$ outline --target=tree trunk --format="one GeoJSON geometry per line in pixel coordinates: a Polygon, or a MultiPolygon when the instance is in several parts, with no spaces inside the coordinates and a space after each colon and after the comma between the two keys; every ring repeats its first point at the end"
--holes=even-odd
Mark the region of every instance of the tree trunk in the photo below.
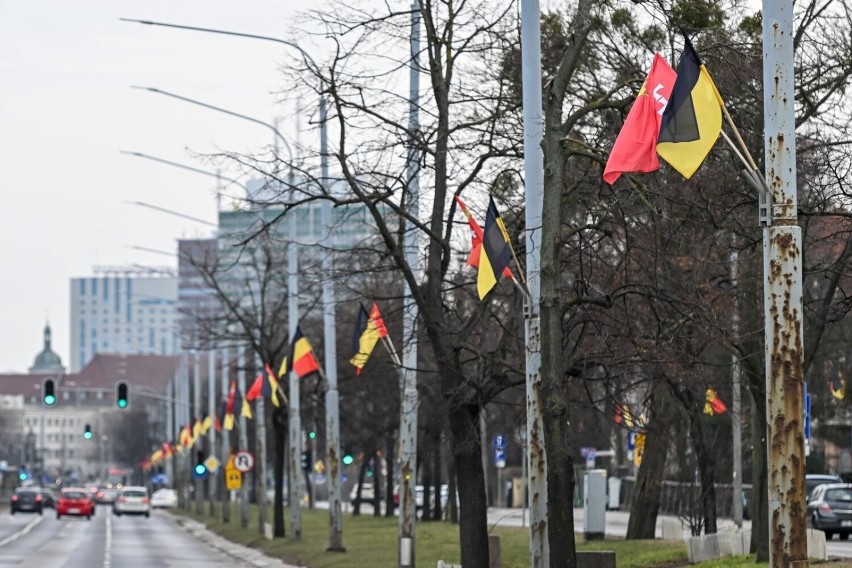
{"type": "Polygon", "coordinates": [[[380,453],[378,449],[374,449],[371,453],[373,462],[373,476],[374,498],[373,504],[374,508],[373,515],[375,517],[381,517],[381,507],[382,493],[381,489],[382,485],[381,469],[379,461],[380,457],[380,453]]]}
{"type": "MultiPolygon", "coordinates": [[[[459,524],[459,517],[458,502],[456,497],[457,493],[457,480],[454,462],[450,455],[448,458],[448,492],[449,496],[448,500],[449,516],[450,523],[459,524]]],[[[483,480],[484,478],[484,471],[483,473],[483,480]]],[[[447,434],[451,434],[449,431],[447,434]]]]}
{"type": "Polygon", "coordinates": [[[702,506],[702,515],[704,522],[705,534],[717,534],[717,521],[715,483],[714,461],[712,453],[706,442],[701,413],[690,412],[690,431],[696,455],[700,478],[700,490],[702,506]]]}
{"type": "Polygon", "coordinates": [[[769,562],[768,486],[768,466],[767,448],[764,441],[767,434],[766,421],[766,403],[765,388],[757,390],[753,384],[749,390],[751,394],[752,438],[753,449],[752,454],[752,493],[750,505],[750,510],[752,522],[752,535],[749,552],[757,554],[757,562],[769,562]]]}
{"type": "Polygon", "coordinates": [[[426,428],[423,440],[423,460],[421,468],[422,473],[423,499],[421,509],[421,520],[426,521],[431,520],[431,509],[428,504],[431,502],[434,474],[434,464],[433,459],[434,443],[433,436],[429,427],[426,428]]]}
{"type": "Polygon", "coordinates": [[[467,568],[489,568],[488,530],[486,513],[487,509],[482,465],[480,452],[479,407],[474,405],[451,404],[449,411],[450,425],[453,436],[453,458],[456,471],[464,471],[464,475],[457,476],[460,504],[460,517],[459,528],[461,559],[461,565],[467,568]]]}
{"type": "Polygon", "coordinates": [[[286,449],[285,444],[287,428],[287,417],[282,409],[273,410],[272,421],[274,432],[275,451],[274,462],[274,474],[273,533],[274,537],[284,537],[286,533],[285,528],[283,497],[284,475],[284,469],[286,449]]]}
{"type": "Polygon", "coordinates": [[[441,433],[440,422],[439,420],[435,430],[435,437],[433,451],[433,461],[435,488],[435,500],[431,518],[440,521],[443,517],[442,511],[443,507],[441,500],[441,489],[443,477],[442,473],[441,442],[441,433]]]}
{"type": "Polygon", "coordinates": [[[388,460],[388,474],[385,480],[386,489],[385,490],[386,504],[385,517],[394,517],[394,477],[392,473],[394,460],[393,459],[395,447],[395,441],[393,432],[389,432],[385,441],[386,445],[385,452],[386,459],[388,460]]]}
{"type": "Polygon", "coordinates": [[[655,381],[651,398],[651,418],[650,422],[654,427],[647,431],[643,455],[632,496],[626,539],[654,539],[657,517],[660,507],[660,500],[669,440],[671,435],[670,428],[672,423],[669,411],[670,399],[666,394],[664,385],[655,381]]]}

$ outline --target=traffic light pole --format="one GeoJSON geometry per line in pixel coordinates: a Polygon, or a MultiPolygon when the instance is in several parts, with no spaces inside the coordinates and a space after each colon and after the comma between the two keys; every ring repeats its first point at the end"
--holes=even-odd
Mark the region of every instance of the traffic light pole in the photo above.
{"type": "MultiPolygon", "coordinates": [[[[200,418],[201,408],[201,389],[200,366],[200,353],[196,350],[194,354],[193,379],[193,419],[192,432],[195,436],[195,423],[200,418]]],[[[194,476],[194,493],[195,513],[200,516],[203,512],[203,480],[197,476],[194,476]]]]}
{"type": "MultiPolygon", "coordinates": [[[[221,388],[222,398],[227,397],[228,390],[229,385],[228,381],[229,371],[229,351],[227,347],[221,349],[221,388]]],[[[226,481],[226,476],[222,475],[223,482],[222,487],[222,505],[223,515],[222,519],[224,523],[230,523],[231,503],[230,497],[231,493],[224,484],[226,481]]],[[[222,429],[221,452],[222,460],[224,464],[229,463],[231,452],[228,430],[222,429]]],[[[241,396],[245,396],[244,392],[241,396]]]]}
{"type": "MultiPolygon", "coordinates": [[[[207,351],[208,369],[208,416],[213,420],[216,415],[215,401],[216,383],[216,350],[207,351]]],[[[210,472],[208,485],[209,512],[211,517],[216,517],[216,509],[215,505],[218,498],[218,492],[219,486],[215,477],[215,472],[210,472]]],[[[210,454],[216,453],[216,428],[212,425],[208,430],[208,435],[210,454]]]]}
{"type": "MultiPolygon", "coordinates": [[[[240,491],[240,526],[246,529],[249,525],[249,510],[248,485],[244,476],[240,491]]],[[[246,380],[245,381],[246,350],[244,345],[240,345],[237,352],[238,382],[238,387],[244,397],[246,392],[245,386],[246,380]]],[[[248,451],[248,441],[246,417],[240,413],[239,418],[239,446],[240,450],[248,451]]],[[[258,423],[262,420],[262,407],[258,405],[256,409],[258,423]]]]}

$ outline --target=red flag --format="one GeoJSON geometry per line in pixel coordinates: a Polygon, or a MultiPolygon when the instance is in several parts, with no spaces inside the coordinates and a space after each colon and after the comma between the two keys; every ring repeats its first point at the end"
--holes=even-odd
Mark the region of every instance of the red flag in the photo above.
{"type": "Polygon", "coordinates": [[[251,401],[261,396],[261,392],[263,387],[263,382],[264,376],[262,372],[256,379],[246,394],[246,400],[251,401]]]}
{"type": "Polygon", "coordinates": [[[648,75],[632,107],[616,140],[606,165],[603,178],[608,184],[613,184],[624,172],[649,172],[659,169],[659,162],[656,150],[657,141],[659,136],[662,115],[672,91],[677,75],[664,57],[657,52],[648,75]]]}
{"type": "Polygon", "coordinates": [[[227,400],[225,413],[229,414],[233,413],[234,401],[235,394],[236,390],[236,382],[232,381],[230,384],[228,398],[227,400]]]}
{"type": "MultiPolygon", "coordinates": [[[[472,232],[471,239],[471,251],[466,262],[469,265],[478,269],[482,244],[483,230],[467,208],[465,204],[459,196],[454,197],[460,209],[467,219],[472,232]]],[[[512,274],[510,269],[506,267],[503,272],[503,277],[512,278],[512,274]]]]}

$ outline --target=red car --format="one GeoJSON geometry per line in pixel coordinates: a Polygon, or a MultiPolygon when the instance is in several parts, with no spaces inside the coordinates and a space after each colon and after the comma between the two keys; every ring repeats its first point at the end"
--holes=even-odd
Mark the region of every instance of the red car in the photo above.
{"type": "Polygon", "coordinates": [[[94,503],[91,499],[88,492],[82,488],[68,488],[62,489],[56,504],[56,518],[59,519],[63,516],[84,516],[89,520],[94,513],[94,503]]]}

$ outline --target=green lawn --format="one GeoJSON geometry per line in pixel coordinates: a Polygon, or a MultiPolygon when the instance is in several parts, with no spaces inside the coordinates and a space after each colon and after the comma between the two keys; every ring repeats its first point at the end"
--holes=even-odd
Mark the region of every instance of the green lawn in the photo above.
{"type": "MultiPolygon", "coordinates": [[[[261,549],[268,555],[280,558],[289,563],[314,568],[364,568],[368,566],[396,566],[398,518],[343,515],[343,540],[347,553],[327,552],[329,515],[325,510],[302,510],[302,539],[296,542],[289,537],[291,529],[289,511],[285,511],[287,538],[267,540],[259,534],[257,510],[253,506],[249,517],[250,525],[246,530],[239,527],[239,508],[233,504],[230,524],[221,523],[221,512],[215,520],[206,515],[199,516],[178,509],[175,513],[188,516],[204,523],[211,530],[233,541],[261,549]]],[[[611,550],[616,552],[618,568],[651,567],[685,563],[687,556],[685,544],[681,542],[608,540],[586,543],[578,536],[578,550],[611,550]]],[[[443,522],[418,522],[416,530],[416,565],[423,567],[434,567],[439,559],[457,564],[460,560],[458,548],[458,526],[443,522]]],[[[501,558],[503,568],[527,568],[529,564],[529,528],[493,528],[492,534],[501,536],[501,558]]]]}

